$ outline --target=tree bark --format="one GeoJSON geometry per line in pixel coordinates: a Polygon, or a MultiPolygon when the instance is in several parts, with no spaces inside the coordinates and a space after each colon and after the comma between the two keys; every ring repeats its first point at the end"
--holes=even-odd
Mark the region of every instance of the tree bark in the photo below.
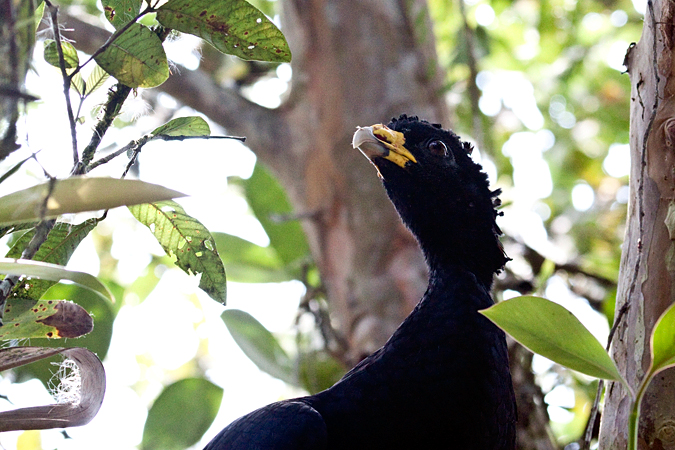
{"type": "MultiPolygon", "coordinates": [[[[673,70],[675,37],[673,25],[674,1],[649,1],[645,18],[642,37],[637,45],[630,48],[625,60],[632,86],[631,101],[631,153],[630,198],[625,241],[623,249],[616,304],[616,331],[612,344],[612,355],[630,385],[635,388],[644,376],[650,365],[650,336],[656,320],[675,298],[675,230],[671,214],[675,209],[675,74],[673,70]]],[[[675,371],[668,370],[658,375],[649,388],[642,404],[639,438],[641,449],[675,449],[675,371]]],[[[609,383],[607,392],[600,433],[600,449],[626,449],[630,398],[620,383],[609,383]]]]}

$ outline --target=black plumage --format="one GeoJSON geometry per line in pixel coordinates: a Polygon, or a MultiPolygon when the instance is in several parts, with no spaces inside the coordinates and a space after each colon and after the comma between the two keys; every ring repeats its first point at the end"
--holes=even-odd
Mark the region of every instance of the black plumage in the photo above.
{"type": "Polygon", "coordinates": [[[223,430],[207,445],[206,450],[273,449],[415,449],[510,450],[515,448],[515,400],[509,371],[507,350],[504,333],[476,311],[493,304],[490,292],[494,273],[500,270],[507,260],[498,238],[500,231],[495,222],[498,191],[489,190],[487,177],[470,157],[471,147],[438,125],[403,115],[386,125],[358,128],[353,144],[376,166],[387,192],[403,221],[417,238],[429,266],[430,276],[427,291],[416,307],[384,346],[361,362],[332,387],[315,395],[274,403],[238,419],[223,430]]]}

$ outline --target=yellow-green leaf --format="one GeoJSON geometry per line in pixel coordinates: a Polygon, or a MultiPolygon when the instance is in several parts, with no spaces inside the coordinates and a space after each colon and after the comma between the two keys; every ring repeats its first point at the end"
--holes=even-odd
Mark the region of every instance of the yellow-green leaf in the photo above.
{"type": "MultiPolygon", "coordinates": [[[[73,69],[79,66],[79,58],[76,50],[73,45],[68,42],[62,41],[62,48],[64,57],[65,67],[67,69],[73,69]]],[[[51,65],[60,68],[57,44],[53,39],[47,39],[44,43],[44,59],[51,65]]]]}
{"type": "Polygon", "coordinates": [[[480,312],[530,350],[569,368],[594,377],[619,381],[623,380],[615,365],[603,347],[575,316],[563,307],[543,298],[531,296],[521,296],[497,304],[480,312]]]}
{"type": "Polygon", "coordinates": [[[189,274],[201,274],[199,287],[215,300],[224,304],[226,300],[226,278],[224,266],[218,254],[214,240],[207,228],[202,225],[199,221],[188,215],[180,205],[172,201],[162,201],[157,203],[138,205],[129,208],[132,214],[142,223],[150,228],[157,240],[167,253],[176,257],[176,265],[189,274]]]}
{"type": "Polygon", "coordinates": [[[151,134],[155,136],[159,135],[176,136],[210,136],[210,128],[207,122],[203,118],[196,116],[191,116],[189,117],[183,117],[174,119],[163,125],[153,130],[151,134]]]}
{"type": "Polygon", "coordinates": [[[147,88],[159,86],[169,77],[169,71],[167,59],[161,40],[155,33],[145,26],[138,24],[134,24],[117,38],[104,52],[95,57],[96,62],[108,73],[124,84],[132,88],[142,87],[147,88]]]}
{"type": "Polygon", "coordinates": [[[46,182],[21,191],[16,192],[0,198],[0,223],[14,223],[37,220],[41,220],[41,210],[46,201],[44,217],[55,217],[62,214],[101,210],[127,205],[158,201],[184,196],[185,194],[157,185],[137,180],[123,180],[110,178],[72,177],[67,179],[54,181],[53,191],[49,194],[50,182],[46,182]]]}
{"type": "Polygon", "coordinates": [[[285,38],[279,29],[259,10],[244,0],[223,0],[216,2],[209,0],[170,0],[157,11],[157,20],[164,26],[201,37],[223,53],[231,54],[246,60],[257,60],[275,62],[290,62],[291,53],[285,38]]]}

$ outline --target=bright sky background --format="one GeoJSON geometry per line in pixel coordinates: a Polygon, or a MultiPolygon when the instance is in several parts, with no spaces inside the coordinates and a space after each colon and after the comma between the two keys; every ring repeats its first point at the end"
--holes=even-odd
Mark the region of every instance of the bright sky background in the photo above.
{"type": "MultiPolygon", "coordinates": [[[[116,320],[112,343],[105,363],[109,387],[100,414],[87,426],[67,430],[73,439],[65,441],[59,431],[42,431],[43,448],[132,450],[140,443],[146,412],[166,381],[166,371],[175,370],[195,355],[201,338],[208,337],[209,363],[207,377],[224,388],[222,409],[206,439],[237,417],[277,399],[302,394],[258,370],[235,345],[219,316],[224,308],[197,289],[198,280],[175,268],[165,271],[157,288],[142,302],[128,297],[116,320]],[[141,379],[147,384],[141,393],[132,389],[141,379]]],[[[141,155],[142,178],[192,195],[178,201],[211,230],[231,233],[265,246],[268,238],[237,192],[227,187],[226,176],[249,177],[256,157],[238,142],[209,141],[148,144],[141,155]]],[[[552,193],[552,180],[544,155],[555,143],[553,133],[544,128],[544,118],[536,103],[532,85],[521,72],[481,72],[477,80],[483,94],[479,105],[484,114],[493,116],[506,106],[528,130],[513,134],[501,149],[514,165],[512,201],[499,223],[504,230],[557,262],[564,255],[548,241],[544,223],[550,213],[542,200],[552,193]]],[[[289,332],[304,288],[298,281],[278,284],[228,284],[228,307],[246,310],[273,332],[289,332]]],[[[22,126],[30,130],[30,149],[41,150],[38,159],[51,175],[65,177],[71,169],[70,140],[65,114],[49,108],[33,108],[22,126]]],[[[113,257],[120,259],[120,281],[131,281],[149,264],[151,254],[164,254],[144,226],[137,223],[125,209],[118,209],[101,225],[101,231],[114,234],[113,257]]],[[[549,299],[565,305],[604,342],[608,331],[606,320],[568,290],[563,281],[554,276],[545,292],[549,299]]],[[[38,50],[35,66],[37,73],[29,74],[28,90],[51,104],[63,105],[62,87],[53,67],[45,65],[38,50]]],[[[252,100],[269,107],[277,107],[290,79],[290,65],[280,65],[276,78],[260,81],[246,93],[252,100]]],[[[52,402],[38,381],[10,386],[6,379],[0,379],[0,391],[19,407],[52,402]]],[[[629,170],[629,149],[626,143],[614,143],[602,166],[609,176],[625,177],[629,170]]],[[[68,267],[97,275],[100,262],[90,238],[79,247],[68,267]]],[[[141,117],[136,128],[112,129],[105,142],[123,144],[160,125],[151,116],[141,117]]],[[[31,161],[22,177],[0,185],[0,195],[42,181],[42,168],[31,161]]],[[[574,207],[580,211],[588,210],[596,199],[593,189],[581,179],[571,194],[574,207]]],[[[564,98],[552,99],[549,112],[561,126],[571,128],[577,123],[573,114],[566,110],[564,98]]],[[[575,394],[563,386],[550,393],[547,399],[552,405],[567,406],[575,394]]],[[[606,56],[608,65],[619,70],[628,43],[618,42],[606,56]]],[[[496,18],[491,6],[482,3],[476,10],[477,22],[488,27],[496,18]]],[[[174,43],[168,54],[175,60],[195,43],[190,38],[174,43]]],[[[123,159],[92,174],[119,176],[125,163],[123,159]]],[[[5,449],[14,448],[19,432],[0,434],[0,442],[5,449]]],[[[139,97],[126,107],[131,115],[141,115],[147,106],[139,97]]],[[[494,184],[497,179],[495,165],[475,152],[494,184]]],[[[89,140],[91,123],[80,126],[78,136],[81,146],[89,140]]],[[[569,420],[567,411],[553,406],[548,411],[558,420],[569,420]]],[[[27,153],[18,152],[0,166],[2,173],[27,153]]],[[[625,24],[625,18],[619,13],[611,18],[616,27],[625,24]]],[[[176,102],[164,94],[159,101],[169,107],[176,102]]],[[[197,68],[197,58],[179,61],[187,66],[197,68]]],[[[548,363],[540,357],[534,363],[543,371],[548,363]]],[[[644,11],[644,2],[634,0],[637,11],[644,11]]],[[[588,17],[583,26],[594,27],[594,17],[588,17]]],[[[183,108],[177,115],[195,114],[183,108]]],[[[0,408],[10,409],[6,402],[0,401],[0,408]]],[[[616,200],[626,202],[626,193],[616,200]]],[[[215,125],[212,132],[223,134],[215,125]]]]}

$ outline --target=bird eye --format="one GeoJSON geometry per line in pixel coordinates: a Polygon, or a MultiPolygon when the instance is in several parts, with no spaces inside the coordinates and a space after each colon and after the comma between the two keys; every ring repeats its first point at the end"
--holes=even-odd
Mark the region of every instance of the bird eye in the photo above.
{"type": "Polygon", "coordinates": [[[439,140],[434,140],[430,142],[429,141],[428,147],[427,145],[429,151],[433,154],[439,156],[447,156],[448,154],[448,150],[446,145],[443,141],[439,140]]]}

